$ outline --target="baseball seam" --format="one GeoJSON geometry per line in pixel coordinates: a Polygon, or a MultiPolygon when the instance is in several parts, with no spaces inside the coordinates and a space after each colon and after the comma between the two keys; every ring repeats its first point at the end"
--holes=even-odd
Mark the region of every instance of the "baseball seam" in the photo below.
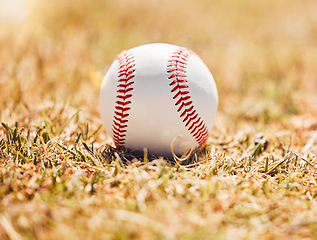
{"type": "Polygon", "coordinates": [[[116,58],[119,62],[117,91],[116,102],[113,121],[112,128],[113,139],[115,144],[117,148],[123,147],[125,143],[125,139],[127,128],[127,122],[128,122],[127,118],[129,114],[130,107],[133,87],[132,87],[134,83],[133,78],[135,77],[134,73],[135,69],[135,61],[133,55],[127,51],[123,51],[123,52],[119,54],[116,58]]]}
{"type": "Polygon", "coordinates": [[[188,59],[191,54],[195,54],[193,52],[185,48],[180,47],[173,53],[168,62],[167,71],[169,75],[168,79],[170,80],[171,92],[174,93],[173,99],[175,100],[175,106],[177,107],[177,111],[185,124],[185,126],[195,139],[201,147],[207,140],[208,138],[208,131],[206,125],[202,119],[196,111],[193,104],[188,87],[187,74],[186,74],[188,59]]]}

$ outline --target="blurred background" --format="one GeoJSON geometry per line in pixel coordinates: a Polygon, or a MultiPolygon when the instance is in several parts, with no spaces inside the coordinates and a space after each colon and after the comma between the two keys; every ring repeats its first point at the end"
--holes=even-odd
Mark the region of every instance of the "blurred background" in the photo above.
{"type": "Polygon", "coordinates": [[[152,42],[165,42],[190,48],[198,54],[207,65],[213,74],[218,87],[220,102],[218,118],[215,126],[225,132],[250,124],[259,131],[269,124],[277,123],[282,128],[293,128],[290,118],[294,116],[314,117],[317,112],[317,16],[316,12],[317,4],[316,0],[271,0],[263,1],[241,0],[218,0],[214,1],[204,0],[175,1],[161,0],[94,0],[58,0],[50,1],[28,0],[0,0],[0,113],[1,121],[19,121],[26,124],[35,120],[34,109],[42,109],[45,104],[59,104],[82,109],[99,118],[98,102],[99,88],[103,77],[116,55],[125,49],[152,42]],[[29,113],[17,114],[23,109],[29,113]]]}

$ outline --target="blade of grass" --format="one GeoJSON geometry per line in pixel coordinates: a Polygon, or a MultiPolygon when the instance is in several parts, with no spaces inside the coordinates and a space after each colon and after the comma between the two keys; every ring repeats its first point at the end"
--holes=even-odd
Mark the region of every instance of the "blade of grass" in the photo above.
{"type": "Polygon", "coordinates": [[[60,135],[70,123],[71,121],[81,110],[78,110],[77,112],[73,114],[70,118],[63,126],[59,132],[60,135]]]}

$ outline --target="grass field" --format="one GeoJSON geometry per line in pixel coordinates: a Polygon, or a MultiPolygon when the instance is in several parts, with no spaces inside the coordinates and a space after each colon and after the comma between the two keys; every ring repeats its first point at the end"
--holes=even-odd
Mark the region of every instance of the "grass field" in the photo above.
{"type": "Polygon", "coordinates": [[[248,0],[209,1],[105,0],[57,0],[53,1],[33,1],[25,19],[11,22],[0,17],[0,150],[0,239],[181,239],[185,240],[204,239],[317,239],[317,26],[316,1],[282,0],[254,1],[248,0]],[[215,125],[205,148],[181,167],[170,160],[156,159],[146,162],[104,147],[111,142],[102,125],[98,105],[99,89],[103,77],[116,55],[123,50],[149,42],[167,42],[190,48],[198,54],[211,70],[217,83],[220,105],[215,125]]]}

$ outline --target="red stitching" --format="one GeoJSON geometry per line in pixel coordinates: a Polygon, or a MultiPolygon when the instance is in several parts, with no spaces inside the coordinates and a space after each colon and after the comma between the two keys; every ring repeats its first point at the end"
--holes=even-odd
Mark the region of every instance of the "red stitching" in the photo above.
{"type": "Polygon", "coordinates": [[[180,116],[185,124],[185,126],[191,133],[195,139],[199,144],[201,146],[207,141],[208,137],[208,131],[206,125],[196,111],[191,100],[190,94],[188,90],[188,84],[186,72],[186,67],[188,60],[189,56],[194,53],[189,50],[185,48],[178,48],[172,55],[169,60],[167,73],[170,74],[169,78],[171,81],[169,85],[172,87],[171,92],[174,93],[173,99],[175,99],[175,106],[177,106],[177,110],[180,114],[180,116]]]}
{"type": "Polygon", "coordinates": [[[126,119],[129,115],[130,106],[127,106],[131,104],[130,98],[132,97],[131,90],[132,92],[133,88],[134,81],[131,80],[134,78],[135,64],[134,56],[127,51],[124,51],[115,58],[119,61],[118,77],[117,94],[117,99],[114,114],[114,118],[112,126],[112,131],[114,142],[117,148],[120,148],[124,146],[125,142],[126,131],[127,125],[128,120],[126,119]]]}

